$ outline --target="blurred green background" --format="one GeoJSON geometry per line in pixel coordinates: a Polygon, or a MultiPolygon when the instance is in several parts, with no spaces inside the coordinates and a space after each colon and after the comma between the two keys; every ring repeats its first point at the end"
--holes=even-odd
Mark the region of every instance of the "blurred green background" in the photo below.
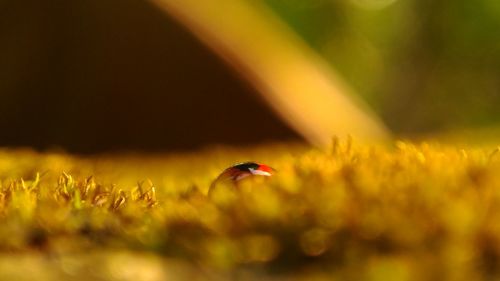
{"type": "Polygon", "coordinates": [[[492,0],[468,1],[464,0],[311,0],[264,0],[316,50],[335,67],[357,92],[377,111],[392,130],[400,134],[415,134],[467,128],[495,126],[500,120],[500,1],[492,0]]]}
{"type": "MultiPolygon", "coordinates": [[[[299,135],[291,129],[258,97],[254,88],[182,26],[148,2],[141,0],[74,1],[52,0],[6,0],[0,3],[0,146],[29,146],[42,149],[58,147],[74,152],[96,152],[116,150],[176,150],[191,149],[209,144],[251,144],[270,141],[299,140],[299,135]]],[[[332,66],[377,113],[397,136],[416,136],[464,129],[496,127],[500,119],[498,107],[500,99],[500,2],[495,0],[468,1],[464,0],[262,0],[332,66]]],[[[225,10],[221,5],[221,17],[225,10]]]]}

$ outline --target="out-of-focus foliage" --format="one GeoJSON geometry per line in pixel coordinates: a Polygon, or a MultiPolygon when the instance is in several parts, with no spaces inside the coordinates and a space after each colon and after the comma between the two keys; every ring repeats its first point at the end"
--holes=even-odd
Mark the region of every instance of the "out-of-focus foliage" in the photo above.
{"type": "Polygon", "coordinates": [[[0,151],[0,270],[5,274],[3,280],[56,280],[62,278],[76,280],[164,280],[169,277],[178,280],[271,280],[278,278],[305,280],[472,280],[500,278],[500,256],[500,148],[458,148],[435,144],[398,142],[388,147],[363,146],[349,141],[335,140],[327,152],[302,147],[272,146],[246,151],[217,149],[189,155],[173,155],[164,157],[126,156],[81,158],[60,154],[38,154],[27,151],[0,151]],[[273,177],[242,181],[238,187],[227,186],[209,198],[206,194],[210,183],[222,169],[235,161],[257,159],[276,168],[279,172],[273,177]]]}
{"type": "Polygon", "coordinates": [[[485,126],[499,123],[498,106],[500,99],[500,16],[500,2],[493,0],[467,1],[399,0],[264,0],[280,15],[314,48],[327,59],[384,118],[389,127],[397,132],[412,133],[444,129],[485,126]]]}

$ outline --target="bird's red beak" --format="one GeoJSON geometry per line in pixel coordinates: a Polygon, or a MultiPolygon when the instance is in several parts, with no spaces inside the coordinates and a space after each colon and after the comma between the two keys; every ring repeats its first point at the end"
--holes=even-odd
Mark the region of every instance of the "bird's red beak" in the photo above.
{"type": "Polygon", "coordinates": [[[264,164],[259,164],[259,166],[258,170],[259,170],[270,173],[271,174],[275,172],[275,169],[271,168],[271,167],[264,164]]]}

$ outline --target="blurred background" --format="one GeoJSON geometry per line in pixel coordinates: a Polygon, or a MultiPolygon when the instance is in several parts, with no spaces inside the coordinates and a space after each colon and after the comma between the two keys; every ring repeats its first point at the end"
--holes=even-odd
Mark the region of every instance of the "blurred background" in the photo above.
{"type": "MultiPolygon", "coordinates": [[[[295,123],[302,122],[277,111],[266,97],[268,88],[258,86],[263,78],[253,78],[233,61],[209,44],[203,35],[205,31],[175,17],[175,10],[167,5],[166,12],[150,2],[142,0],[43,0],[0,0],[0,146],[28,146],[43,150],[57,148],[78,153],[92,153],[127,150],[142,151],[188,150],[214,144],[252,144],[273,141],[300,141],[308,138],[295,123]]],[[[334,71],[332,75],[343,81],[351,90],[340,94],[364,101],[377,117],[397,136],[416,136],[476,128],[495,128],[500,120],[498,109],[500,98],[500,3],[496,0],[469,1],[465,0],[260,0],[236,0],[252,5],[263,20],[271,18],[284,23],[285,29],[277,25],[268,25],[279,38],[283,30],[291,29],[311,49],[334,71]]],[[[220,18],[232,13],[222,3],[217,7],[220,18]]],[[[344,125],[359,122],[345,117],[344,125]]],[[[284,52],[294,44],[282,44],[284,52]]],[[[247,23],[242,32],[253,30],[247,23]]],[[[333,121],[337,109],[331,108],[333,121]]]]}
{"type": "Polygon", "coordinates": [[[290,0],[265,0],[281,16],[316,50],[323,56],[376,111],[396,134],[416,134],[458,129],[495,126],[500,120],[499,108],[500,98],[500,25],[500,2],[493,0],[468,1],[430,0],[312,0],[308,1],[290,0]]]}

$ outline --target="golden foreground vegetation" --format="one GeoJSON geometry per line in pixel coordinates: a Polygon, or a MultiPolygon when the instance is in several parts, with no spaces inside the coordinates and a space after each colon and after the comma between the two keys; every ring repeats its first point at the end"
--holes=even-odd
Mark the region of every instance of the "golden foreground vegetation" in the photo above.
{"type": "Polygon", "coordinates": [[[171,155],[123,155],[80,157],[59,153],[37,153],[27,150],[0,150],[0,280],[304,280],[497,280],[500,276],[500,148],[483,148],[457,147],[437,144],[400,142],[380,147],[363,145],[346,140],[334,140],[329,150],[320,150],[294,145],[275,145],[246,149],[214,148],[196,153],[171,155]],[[212,181],[225,167],[248,159],[268,164],[278,171],[273,177],[244,180],[237,186],[223,186],[209,198],[206,194],[212,181]]]}

